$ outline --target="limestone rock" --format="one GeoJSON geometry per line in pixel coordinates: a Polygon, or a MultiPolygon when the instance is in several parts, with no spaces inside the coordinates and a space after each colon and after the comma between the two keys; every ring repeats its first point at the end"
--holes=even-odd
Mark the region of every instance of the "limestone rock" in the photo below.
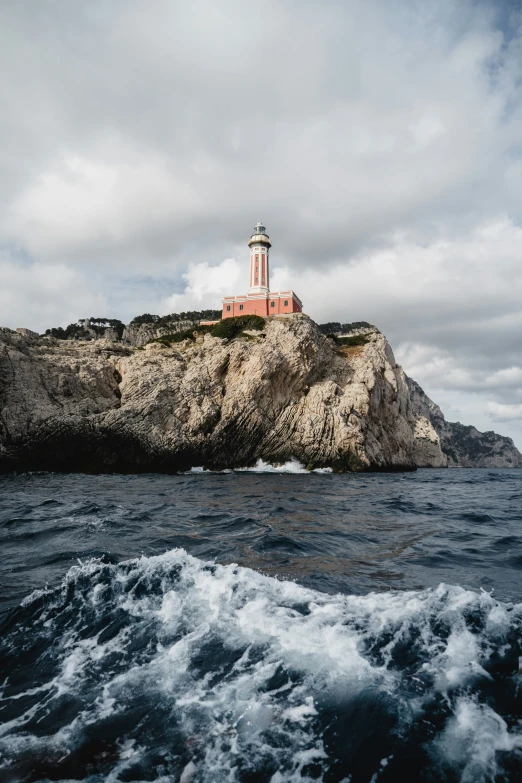
{"type": "MultiPolygon", "coordinates": [[[[419,422],[429,422],[440,440],[440,445],[450,467],[507,468],[522,468],[522,455],[515,447],[512,439],[497,434],[491,431],[484,433],[479,432],[475,427],[463,425],[459,422],[453,423],[447,421],[439,408],[425,393],[416,381],[406,377],[413,411],[419,427],[424,426],[419,422]]],[[[419,466],[424,464],[422,455],[417,452],[416,459],[419,466]]]]}
{"type": "Polygon", "coordinates": [[[415,419],[414,436],[414,458],[415,462],[418,467],[447,467],[448,463],[447,456],[442,452],[440,440],[439,436],[429,419],[419,414],[415,419]]]}
{"type": "MultiPolygon", "coordinates": [[[[303,313],[289,318],[269,318],[264,331],[230,341],[207,335],[196,343],[188,341],[169,347],[154,342],[144,347],[101,339],[94,341],[64,341],[0,329],[0,471],[22,470],[105,471],[178,471],[201,465],[210,468],[249,466],[261,459],[275,464],[294,458],[311,468],[329,466],[337,470],[414,469],[417,465],[444,466],[448,460],[441,449],[440,434],[432,417],[412,403],[408,382],[384,336],[376,330],[366,332],[364,345],[336,345],[303,313]]],[[[142,342],[144,331],[127,337],[129,341],[142,342]]]]}
{"type": "Polygon", "coordinates": [[[174,321],[165,325],[159,326],[155,324],[130,324],[125,326],[122,337],[122,341],[127,344],[137,347],[141,347],[155,339],[164,336],[186,330],[197,325],[197,322],[189,320],[183,321],[174,321]]]}
{"type": "Polygon", "coordinates": [[[26,337],[27,338],[35,340],[39,339],[39,335],[38,333],[26,328],[18,328],[17,327],[16,332],[26,337]]]}

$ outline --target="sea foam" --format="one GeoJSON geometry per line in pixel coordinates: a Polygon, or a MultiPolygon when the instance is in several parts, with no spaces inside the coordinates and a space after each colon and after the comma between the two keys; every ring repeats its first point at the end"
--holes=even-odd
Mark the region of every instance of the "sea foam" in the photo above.
{"type": "Polygon", "coordinates": [[[512,716],[519,686],[516,671],[522,607],[501,603],[489,594],[443,585],[430,590],[331,596],[234,565],[217,565],[204,562],[178,549],[160,556],[140,558],[115,565],[94,560],[71,568],[59,589],[32,594],[2,628],[5,671],[0,748],[2,762],[11,779],[85,779],[89,781],[154,780],[219,781],[265,780],[274,782],[314,780],[391,781],[405,773],[405,778],[485,782],[502,773],[504,764],[519,765],[522,734],[512,716]],[[493,680],[506,683],[497,704],[489,687],[493,680]],[[38,687],[25,691],[17,683],[37,679],[38,687]]]}
{"type": "Polygon", "coordinates": [[[328,467],[322,468],[318,468],[309,470],[297,460],[293,459],[281,464],[273,465],[262,460],[258,459],[255,466],[244,468],[237,468],[233,471],[229,469],[218,471],[213,471],[205,469],[201,466],[192,468],[188,473],[196,474],[203,473],[210,473],[214,472],[221,473],[240,472],[263,473],[300,474],[316,473],[321,474],[333,473],[332,468],[328,467]]]}

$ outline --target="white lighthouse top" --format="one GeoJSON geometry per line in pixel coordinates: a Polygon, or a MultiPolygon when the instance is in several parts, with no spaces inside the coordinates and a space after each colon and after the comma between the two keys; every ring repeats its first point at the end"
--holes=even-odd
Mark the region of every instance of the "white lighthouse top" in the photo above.
{"type": "Polygon", "coordinates": [[[252,244],[262,243],[270,247],[271,243],[268,236],[266,232],[266,227],[259,221],[254,228],[254,231],[249,241],[249,246],[254,245],[252,244]]]}

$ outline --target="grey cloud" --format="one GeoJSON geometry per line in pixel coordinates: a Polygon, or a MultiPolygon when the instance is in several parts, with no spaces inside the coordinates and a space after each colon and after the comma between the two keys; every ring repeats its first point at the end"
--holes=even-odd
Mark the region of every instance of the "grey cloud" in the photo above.
{"type": "Polygon", "coordinates": [[[511,197],[505,178],[512,164],[503,157],[521,136],[515,38],[507,49],[488,7],[467,3],[325,3],[267,2],[262,5],[234,2],[94,2],[75,9],[70,3],[43,1],[4,7],[4,71],[18,76],[5,86],[10,122],[5,131],[13,160],[23,161],[29,149],[30,171],[15,166],[16,188],[6,184],[10,194],[40,187],[41,200],[58,184],[51,179],[71,180],[66,158],[78,157],[89,165],[110,167],[123,189],[115,188],[114,220],[125,228],[115,239],[95,220],[87,237],[64,210],[64,221],[72,229],[67,242],[45,243],[47,223],[35,203],[19,202],[12,239],[26,241],[34,253],[79,259],[155,256],[175,262],[198,237],[202,255],[216,242],[238,244],[255,211],[278,233],[280,251],[291,264],[324,265],[348,257],[359,248],[388,240],[386,234],[402,226],[433,235],[433,223],[441,220],[456,229],[511,197]],[[134,211],[123,195],[147,163],[163,173],[163,186],[152,176],[143,181],[141,210],[134,211]]]}

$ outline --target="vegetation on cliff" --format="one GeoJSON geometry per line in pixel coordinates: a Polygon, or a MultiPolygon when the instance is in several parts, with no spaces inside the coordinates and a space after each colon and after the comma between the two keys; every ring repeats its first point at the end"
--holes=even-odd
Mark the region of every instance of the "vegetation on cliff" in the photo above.
{"type": "Polygon", "coordinates": [[[242,315],[244,316],[231,317],[220,321],[212,330],[211,335],[216,337],[232,339],[240,335],[246,330],[262,330],[265,326],[265,320],[261,316],[255,315],[242,315]]]}
{"type": "MultiPolygon", "coordinates": [[[[89,332],[91,337],[104,336],[108,328],[114,330],[121,341],[125,327],[123,323],[117,319],[92,317],[84,321],[72,323],[64,328],[60,327],[50,328],[45,331],[45,335],[65,340],[70,339],[89,339],[89,332]]],[[[202,320],[221,320],[221,310],[206,309],[199,311],[189,311],[161,316],[149,313],[138,315],[131,320],[129,327],[149,326],[160,329],[186,321],[196,324],[202,320]]],[[[262,329],[265,321],[259,316],[244,315],[226,319],[217,324],[211,332],[215,336],[232,339],[246,329],[262,329]]],[[[351,345],[365,345],[364,341],[354,343],[352,338],[337,337],[337,335],[348,334],[353,331],[364,329],[377,329],[366,321],[357,321],[352,323],[329,322],[318,325],[319,331],[323,334],[342,341],[338,344],[351,345]],[[348,338],[351,342],[345,342],[348,338]]],[[[183,330],[159,335],[155,340],[166,344],[179,342],[185,339],[193,339],[192,329],[183,330]]]]}
{"type": "Polygon", "coordinates": [[[151,341],[160,344],[167,345],[179,343],[185,340],[195,341],[197,335],[203,335],[212,331],[213,327],[211,326],[203,326],[199,325],[199,326],[189,328],[170,334],[161,335],[161,336],[151,341]]]}
{"type": "Polygon", "coordinates": [[[246,330],[262,330],[265,326],[265,321],[262,317],[255,315],[246,315],[242,316],[234,317],[219,321],[215,326],[209,325],[200,325],[169,334],[162,335],[151,341],[160,344],[167,345],[179,343],[185,340],[195,341],[196,337],[209,333],[214,337],[225,338],[230,340],[244,335],[246,330]]]}
{"type": "Polygon", "coordinates": [[[359,334],[343,337],[339,337],[334,334],[327,334],[337,345],[350,347],[355,346],[362,346],[368,343],[370,338],[368,334],[359,334]]]}
{"type": "Polygon", "coordinates": [[[131,322],[132,325],[137,325],[148,324],[161,326],[182,321],[192,321],[196,322],[202,320],[216,320],[221,318],[222,310],[214,310],[209,309],[200,311],[190,311],[178,313],[174,313],[163,316],[147,313],[134,317],[131,322]]]}
{"type": "Polygon", "coordinates": [[[57,339],[67,340],[68,339],[73,339],[81,335],[85,335],[85,331],[84,327],[77,323],[71,323],[65,328],[60,327],[48,328],[43,335],[53,337],[57,339]]]}
{"type": "MultiPolygon", "coordinates": [[[[114,330],[119,340],[123,337],[125,326],[120,319],[92,317],[87,319],[69,324],[66,328],[58,327],[48,328],[43,335],[63,340],[80,339],[89,339],[97,336],[104,337],[108,329],[114,330]]],[[[197,323],[201,320],[218,320],[221,316],[221,310],[203,310],[178,313],[161,316],[147,313],[134,317],[130,324],[134,326],[149,325],[159,327],[163,327],[185,321],[197,323]]],[[[181,339],[176,336],[175,343],[181,339]]]]}
{"type": "Polygon", "coordinates": [[[77,322],[69,324],[66,328],[58,327],[47,329],[44,334],[59,339],[80,339],[85,338],[86,333],[90,330],[97,335],[103,336],[107,329],[115,329],[119,340],[123,336],[124,325],[119,319],[92,317],[81,323],[77,322]]]}
{"type": "Polygon", "coordinates": [[[376,327],[365,321],[356,321],[351,323],[329,322],[318,325],[320,332],[328,336],[338,334],[346,334],[352,331],[363,329],[376,329],[376,327]]]}

